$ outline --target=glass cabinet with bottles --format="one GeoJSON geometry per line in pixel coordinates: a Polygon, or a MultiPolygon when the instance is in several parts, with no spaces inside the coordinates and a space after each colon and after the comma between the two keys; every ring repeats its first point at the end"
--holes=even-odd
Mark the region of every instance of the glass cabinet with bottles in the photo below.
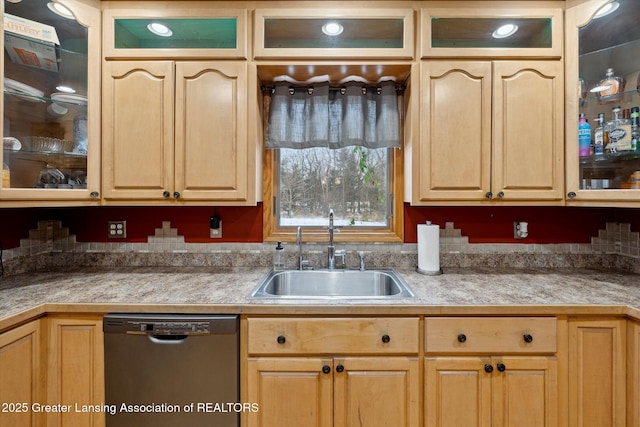
{"type": "Polygon", "coordinates": [[[567,57],[577,57],[579,61],[567,61],[566,110],[567,132],[567,198],[570,203],[631,205],[640,202],[640,127],[638,121],[640,102],[640,28],[637,23],[640,12],[640,3],[636,0],[591,0],[567,9],[567,57]]]}
{"type": "Polygon", "coordinates": [[[4,0],[3,73],[3,148],[2,152],[3,178],[0,188],[0,197],[3,201],[12,200],[86,201],[90,203],[99,203],[100,177],[99,108],[100,57],[90,53],[98,51],[100,39],[100,18],[99,5],[94,2],[75,0],[50,1],[46,0],[4,0]]]}

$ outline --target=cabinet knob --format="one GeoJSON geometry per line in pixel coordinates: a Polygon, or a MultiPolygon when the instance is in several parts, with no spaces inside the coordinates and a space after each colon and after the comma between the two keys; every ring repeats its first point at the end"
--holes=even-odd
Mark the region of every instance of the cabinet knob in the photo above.
{"type": "Polygon", "coordinates": [[[282,335],[281,335],[277,337],[277,343],[280,344],[284,344],[286,341],[286,337],[282,335]]]}
{"type": "Polygon", "coordinates": [[[164,198],[169,198],[170,196],[170,192],[168,191],[164,191],[162,194],[164,198]]]}
{"type": "Polygon", "coordinates": [[[331,370],[330,366],[326,365],[325,364],[322,368],[322,372],[325,374],[329,374],[331,370]]]}
{"type": "Polygon", "coordinates": [[[574,199],[576,197],[576,193],[574,192],[569,192],[567,195],[568,198],[570,199],[574,199]]]}
{"type": "Polygon", "coordinates": [[[494,369],[492,365],[490,364],[485,364],[484,367],[485,372],[490,373],[492,373],[494,369]]]}
{"type": "Polygon", "coordinates": [[[458,334],[457,338],[458,342],[462,343],[466,342],[467,338],[466,335],[461,333],[462,334],[458,334]]]}
{"type": "Polygon", "coordinates": [[[505,194],[503,193],[505,192],[501,191],[496,195],[500,198],[503,198],[505,194]]]}
{"type": "Polygon", "coordinates": [[[530,343],[534,340],[533,339],[532,335],[528,334],[524,334],[523,337],[523,338],[526,343],[530,343]]]}
{"type": "Polygon", "coordinates": [[[345,368],[344,367],[342,364],[338,364],[336,367],[336,372],[340,373],[344,371],[345,368]]]}
{"type": "Polygon", "coordinates": [[[493,198],[493,193],[489,191],[490,192],[486,192],[485,197],[490,200],[493,198]]]}
{"type": "Polygon", "coordinates": [[[381,339],[383,343],[389,343],[390,341],[390,336],[386,334],[382,336],[381,339]]]}
{"type": "Polygon", "coordinates": [[[90,193],[90,197],[95,199],[98,198],[99,198],[99,192],[95,191],[93,191],[90,193]]]}
{"type": "Polygon", "coordinates": [[[506,366],[502,363],[497,363],[497,367],[498,371],[503,372],[506,370],[506,366]]]}
{"type": "Polygon", "coordinates": [[[175,199],[181,198],[180,197],[180,192],[177,192],[177,191],[173,193],[174,200],[175,199]]]}

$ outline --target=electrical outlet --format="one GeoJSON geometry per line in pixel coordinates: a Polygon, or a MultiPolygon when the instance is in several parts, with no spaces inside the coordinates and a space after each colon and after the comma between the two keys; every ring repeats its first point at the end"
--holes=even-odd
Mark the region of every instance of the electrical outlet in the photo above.
{"type": "Polygon", "coordinates": [[[108,238],[126,238],[126,221],[122,220],[123,221],[108,221],[108,238]]]}
{"type": "Polygon", "coordinates": [[[210,238],[222,238],[222,220],[218,221],[218,228],[210,228],[210,238]]]}

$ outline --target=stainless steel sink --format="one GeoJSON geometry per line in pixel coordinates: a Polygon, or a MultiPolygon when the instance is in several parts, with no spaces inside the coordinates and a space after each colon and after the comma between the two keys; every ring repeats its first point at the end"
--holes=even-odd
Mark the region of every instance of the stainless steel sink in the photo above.
{"type": "Polygon", "coordinates": [[[413,298],[415,295],[404,280],[393,269],[361,270],[289,270],[278,272],[272,270],[263,277],[251,294],[252,298],[307,299],[338,299],[343,298],[376,299],[399,298],[413,298]]]}

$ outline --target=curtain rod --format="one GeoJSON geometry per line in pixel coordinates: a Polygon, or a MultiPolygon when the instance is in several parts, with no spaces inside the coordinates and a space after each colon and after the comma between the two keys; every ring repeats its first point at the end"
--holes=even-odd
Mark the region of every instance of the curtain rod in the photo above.
{"type": "MultiPolygon", "coordinates": [[[[313,85],[301,86],[291,85],[293,86],[289,86],[289,90],[304,90],[313,92],[313,85]]],[[[273,94],[275,90],[275,86],[270,86],[263,85],[261,88],[262,92],[268,92],[271,94],[273,94]]],[[[365,85],[361,87],[366,90],[372,90],[376,91],[380,89],[380,86],[369,85],[365,85]]],[[[329,87],[329,91],[342,91],[347,89],[343,86],[338,86],[334,87],[329,87]]],[[[405,91],[406,87],[407,86],[401,85],[395,87],[396,91],[401,93],[405,91]]]]}

